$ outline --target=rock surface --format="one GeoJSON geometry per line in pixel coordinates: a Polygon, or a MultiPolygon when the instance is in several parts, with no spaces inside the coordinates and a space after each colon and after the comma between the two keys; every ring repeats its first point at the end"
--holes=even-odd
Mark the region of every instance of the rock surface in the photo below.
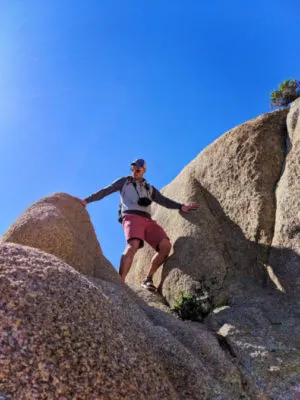
{"type": "Polygon", "coordinates": [[[251,389],[246,393],[243,386],[245,382],[233,360],[228,358],[218,343],[217,337],[204,326],[188,321],[182,321],[169,314],[155,307],[133,301],[132,297],[128,295],[127,291],[112,283],[93,278],[91,278],[121,311],[126,320],[130,321],[136,332],[145,335],[145,344],[159,360],[168,377],[180,399],[197,400],[205,399],[209,400],[226,399],[239,399],[256,398],[255,389],[251,389]]]}
{"type": "Polygon", "coordinates": [[[291,106],[287,119],[288,134],[287,143],[288,153],[285,161],[284,170],[276,191],[277,203],[277,207],[275,229],[270,260],[270,264],[281,285],[288,294],[292,293],[299,296],[300,292],[300,160],[299,156],[300,152],[300,99],[297,99],[291,106]]]}
{"type": "Polygon", "coordinates": [[[51,255],[32,248],[13,244],[1,244],[0,249],[0,297],[1,323],[0,328],[1,346],[0,369],[0,395],[15,399],[122,399],[175,399],[179,398],[175,392],[158,360],[146,346],[144,338],[134,327],[99,289],[84,277],[62,261],[51,255]]]}
{"type": "MultiPolygon", "coordinates": [[[[114,269],[107,280],[105,257],[102,279],[88,275],[83,276],[61,260],[48,253],[27,246],[5,243],[0,246],[0,269],[3,275],[0,300],[4,311],[1,327],[5,338],[1,354],[3,366],[0,384],[0,394],[13,398],[47,398],[47,393],[51,398],[84,399],[113,399],[126,398],[169,399],[184,398],[188,400],[199,399],[243,399],[250,398],[243,388],[243,379],[234,363],[226,357],[215,336],[204,327],[200,327],[178,320],[168,313],[168,308],[160,296],[145,292],[139,297],[122,282],[114,269]],[[12,352],[11,337],[16,337],[21,343],[12,352]],[[13,374],[18,360],[21,366],[19,372],[13,374]],[[150,300],[158,309],[146,304],[143,299],[150,300]],[[159,377],[154,384],[154,376],[159,377]],[[29,331],[36,332],[30,336],[29,331]],[[142,378],[145,384],[139,383],[142,378]]],[[[92,228],[87,211],[80,209],[86,214],[83,227],[78,226],[79,232],[92,228]]],[[[60,216],[60,196],[66,199],[66,195],[56,195],[56,215],[60,216]]],[[[67,196],[70,209],[77,206],[78,202],[67,196]]],[[[66,225],[74,215],[65,213],[66,225]]],[[[28,218],[28,223],[34,232],[35,223],[28,218]]],[[[80,258],[85,259],[86,253],[82,246],[80,258]]],[[[51,221],[55,227],[55,216],[51,221]]],[[[43,209],[44,199],[40,203],[43,209]]]]}
{"type": "Polygon", "coordinates": [[[115,274],[115,270],[111,264],[104,256],[88,214],[81,204],[72,196],[62,193],[57,193],[46,197],[36,202],[26,209],[18,219],[11,226],[5,233],[0,240],[1,243],[9,242],[21,244],[39,249],[58,257],[73,267],[78,271],[84,274],[118,282],[122,282],[119,276],[115,274]]]}
{"type": "MultiPolygon", "coordinates": [[[[162,293],[171,304],[181,289],[185,292],[200,292],[208,289],[216,304],[227,303],[228,297],[243,296],[253,286],[262,285],[266,282],[267,276],[264,265],[267,261],[273,235],[276,209],[275,188],[283,167],[285,152],[286,126],[286,109],[263,115],[229,131],[202,152],[163,190],[164,195],[180,202],[197,201],[200,205],[199,209],[185,216],[156,205],[153,217],[166,229],[175,251],[156,275],[155,283],[160,285],[162,293]]],[[[145,249],[139,252],[133,267],[128,275],[128,283],[141,282],[154,251],[145,245],[145,249]]]]}
{"type": "MultiPolygon", "coordinates": [[[[221,336],[220,343],[237,362],[246,381],[251,380],[251,386],[261,391],[257,398],[295,400],[300,388],[299,349],[299,290],[300,274],[298,229],[300,170],[299,148],[299,100],[292,105],[290,110],[281,110],[261,116],[237,127],[228,132],[201,153],[162,191],[166,196],[181,202],[197,201],[200,205],[198,211],[185,215],[158,206],[154,207],[154,218],[167,230],[174,247],[170,258],[157,273],[154,280],[164,297],[172,304],[180,291],[202,295],[208,292],[212,308],[220,307],[205,320],[205,324],[221,336]],[[287,139],[287,126],[289,131],[290,143],[287,139]]],[[[138,255],[128,277],[128,283],[138,283],[144,275],[153,253],[147,245],[138,255]]]]}
{"type": "Polygon", "coordinates": [[[210,315],[205,323],[224,338],[224,342],[231,354],[239,365],[245,379],[252,380],[252,387],[257,387],[265,394],[266,399],[295,400],[300,386],[300,301],[287,299],[285,294],[256,292],[253,291],[253,299],[239,302],[230,307],[210,315]]]}
{"type": "Polygon", "coordinates": [[[124,284],[112,266],[103,255],[87,212],[75,198],[65,194],[56,194],[43,199],[29,207],[1,239],[0,250],[0,395],[12,399],[166,399],[209,400],[256,399],[296,400],[300,392],[300,326],[298,217],[299,201],[299,162],[298,154],[300,101],[298,99],[289,110],[282,110],[261,116],[229,131],[201,153],[163,191],[165,195],[181,202],[198,201],[201,208],[187,216],[155,206],[155,219],[165,227],[174,245],[173,254],[155,278],[161,293],[149,293],[138,287],[153,253],[149,246],[139,252],[136,261],[128,277],[129,286],[124,284]],[[211,312],[202,323],[178,320],[170,312],[170,306],[181,290],[196,294],[207,302],[211,312]]]}

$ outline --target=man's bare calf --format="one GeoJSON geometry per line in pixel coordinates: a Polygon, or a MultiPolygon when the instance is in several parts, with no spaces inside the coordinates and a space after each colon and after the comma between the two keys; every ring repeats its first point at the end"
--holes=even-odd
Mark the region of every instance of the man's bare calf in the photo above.
{"type": "Polygon", "coordinates": [[[140,240],[138,239],[132,239],[130,240],[129,240],[123,253],[121,259],[120,263],[119,274],[121,277],[124,282],[130,269],[135,255],[140,245],[140,240]]]}
{"type": "Polygon", "coordinates": [[[150,267],[147,274],[147,277],[152,278],[154,274],[157,270],[167,259],[170,253],[172,246],[169,240],[167,239],[163,239],[159,244],[159,250],[154,256],[151,261],[150,267]]]}

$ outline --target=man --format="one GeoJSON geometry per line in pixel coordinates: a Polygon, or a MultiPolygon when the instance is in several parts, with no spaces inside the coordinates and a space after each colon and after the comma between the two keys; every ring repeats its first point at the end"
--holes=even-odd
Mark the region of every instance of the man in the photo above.
{"type": "Polygon", "coordinates": [[[124,281],[131,267],[135,255],[138,249],[143,247],[145,241],[157,251],[152,260],[147,275],[142,283],[142,287],[154,291],[156,290],[152,277],[159,267],[165,262],[169,255],[171,248],[170,240],[164,230],[155,221],[151,219],[151,202],[153,201],[167,208],[180,210],[186,212],[195,209],[199,206],[197,203],[181,204],[165,197],[153,186],[148,184],[143,176],[146,171],[146,162],[142,159],[137,159],[131,163],[132,176],[120,178],[105,188],[80,201],[82,205],[86,206],[86,204],[99,200],[116,191],[120,191],[121,202],[120,205],[120,221],[123,227],[127,243],[121,259],[119,273],[124,281]]]}

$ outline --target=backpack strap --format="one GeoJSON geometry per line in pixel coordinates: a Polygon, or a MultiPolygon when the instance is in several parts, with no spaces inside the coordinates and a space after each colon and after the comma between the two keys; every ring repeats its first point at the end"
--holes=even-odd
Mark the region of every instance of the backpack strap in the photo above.
{"type": "Polygon", "coordinates": [[[145,182],[145,186],[147,191],[150,198],[152,198],[152,192],[151,185],[147,182],[145,182]]]}
{"type": "Polygon", "coordinates": [[[123,186],[120,192],[121,192],[122,195],[123,193],[123,191],[125,187],[126,186],[131,183],[133,183],[133,179],[132,176],[127,176],[126,179],[126,181],[123,186]]]}

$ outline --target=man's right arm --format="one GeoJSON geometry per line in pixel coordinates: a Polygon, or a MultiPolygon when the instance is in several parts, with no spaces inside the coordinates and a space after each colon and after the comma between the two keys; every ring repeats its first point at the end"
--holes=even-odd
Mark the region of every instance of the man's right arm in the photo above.
{"type": "Polygon", "coordinates": [[[89,196],[83,200],[86,204],[103,199],[105,197],[117,191],[121,190],[126,181],[126,176],[115,181],[110,185],[100,190],[89,196]]]}

